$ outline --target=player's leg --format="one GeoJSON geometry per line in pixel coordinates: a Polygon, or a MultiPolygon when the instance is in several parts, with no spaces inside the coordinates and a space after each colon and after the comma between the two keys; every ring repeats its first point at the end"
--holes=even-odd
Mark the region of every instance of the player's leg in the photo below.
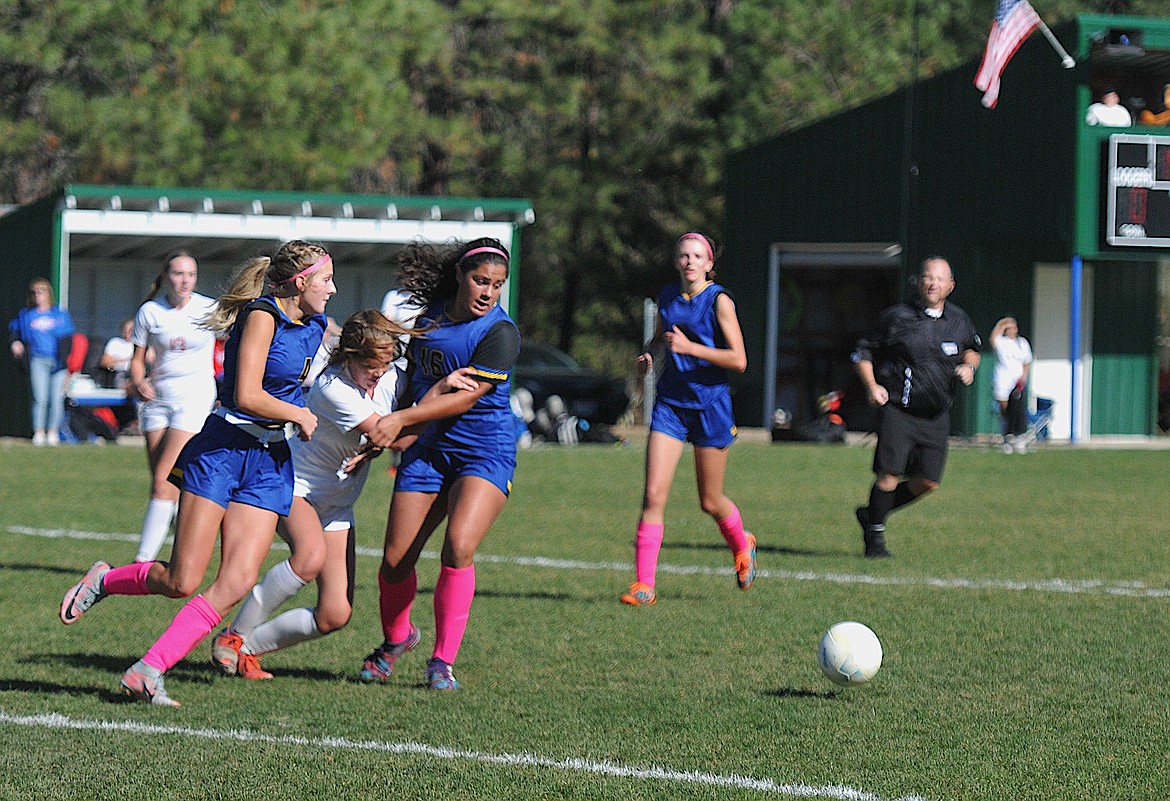
{"type": "Polygon", "coordinates": [[[169,480],[170,473],[184,445],[193,437],[195,433],[168,428],[145,432],[148,462],[151,471],[152,481],[151,495],[141,529],[139,547],[135,561],[144,562],[152,561],[157,557],[172,523],[176,516],[180,490],[169,480]]]}
{"type": "MultiPolygon", "coordinates": [[[[360,674],[362,681],[385,681],[392,674],[395,661],[418,644],[420,637],[419,629],[411,622],[412,605],[417,593],[417,577],[415,566],[425,542],[447,515],[447,496],[445,492],[396,491],[391,502],[385,535],[383,560],[379,572],[379,607],[384,640],[364,661],[360,674]]],[[[411,467],[404,465],[399,472],[399,480],[403,481],[411,467]]]]}
{"type": "Polygon", "coordinates": [[[274,649],[250,642],[255,630],[267,621],[281,605],[291,598],[303,587],[316,578],[325,560],[325,535],[317,512],[305,498],[297,496],[293,499],[288,515],[278,522],[278,530],[291,548],[292,556],[269,569],[261,581],[251,588],[230,626],[220,631],[213,640],[211,661],[228,675],[234,675],[238,672],[243,654],[258,655],[274,649]]]}
{"type": "Polygon", "coordinates": [[[703,447],[696,445],[694,452],[697,485],[701,509],[714,519],[735,560],[737,584],[743,590],[749,589],[754,581],[756,569],[756,538],[745,530],[738,507],[724,492],[724,484],[729,447],[703,447]]]}
{"type": "MultiPolygon", "coordinates": [[[[222,532],[221,561],[217,576],[204,592],[191,598],[177,614],[168,628],[140,660],[123,674],[122,684],[125,690],[141,700],[158,703],[162,674],[182,659],[219,624],[223,617],[256,581],[260,567],[270,548],[277,517],[275,512],[232,501],[223,513],[221,526],[222,532]]],[[[186,503],[188,496],[211,503],[186,492],[180,514],[180,530],[173,553],[181,559],[190,546],[183,526],[190,522],[184,515],[185,509],[202,505],[186,503]]],[[[175,704],[168,697],[165,703],[175,704]]]]}
{"type": "MultiPolygon", "coordinates": [[[[677,467],[684,448],[685,432],[681,429],[672,433],[656,430],[651,431],[647,444],[642,508],[635,533],[635,581],[621,598],[622,603],[637,606],[649,605],[656,602],[656,569],[664,532],[664,514],[677,467]]],[[[672,413],[663,403],[655,406],[655,418],[659,420],[672,413]],[[659,414],[659,408],[666,408],[666,412],[659,414]]]]}
{"type": "Polygon", "coordinates": [[[426,682],[434,689],[455,689],[459,686],[451,672],[465,633],[475,592],[475,553],[504,506],[508,495],[489,479],[476,475],[464,475],[454,480],[449,491],[449,518],[441,556],[440,574],[434,590],[435,647],[426,672],[426,682]]]}

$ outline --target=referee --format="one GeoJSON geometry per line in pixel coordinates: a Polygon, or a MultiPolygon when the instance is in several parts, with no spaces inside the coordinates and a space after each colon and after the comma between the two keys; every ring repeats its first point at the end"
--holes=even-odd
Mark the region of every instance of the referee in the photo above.
{"type": "Polygon", "coordinates": [[[871,404],[880,407],[877,444],[872,467],[876,477],[866,506],[858,507],[855,513],[862,530],[866,557],[892,557],[885,545],[886,518],[893,511],[938,488],[946,462],[955,379],[970,386],[980,361],[980,339],[967,313],[946,299],[956,286],[949,261],[936,255],[925,259],[916,282],[918,297],[915,303],[900,303],[885,309],[871,333],[859,341],[852,357],[871,404]]]}

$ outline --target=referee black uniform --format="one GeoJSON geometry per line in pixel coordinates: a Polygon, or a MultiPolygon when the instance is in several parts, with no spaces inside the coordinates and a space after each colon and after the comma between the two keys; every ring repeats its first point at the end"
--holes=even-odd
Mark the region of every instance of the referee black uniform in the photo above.
{"type": "MultiPolygon", "coordinates": [[[[967,313],[944,299],[954,287],[949,266],[943,259],[928,259],[919,280],[921,297],[914,303],[899,303],[885,310],[870,333],[860,340],[852,357],[855,364],[870,363],[873,383],[884,389],[887,399],[881,406],[873,468],[877,478],[871,491],[869,505],[856,510],[868,556],[890,556],[884,542],[885,520],[889,513],[939,486],[945,467],[952,405],[957,380],[971,383],[982,343],[967,313]],[[922,283],[932,261],[938,274],[944,269],[947,282],[932,299],[923,294],[922,283]]],[[[870,384],[870,397],[874,401],[874,387],[870,384]]],[[[863,380],[869,377],[860,369],[863,380]]]]}

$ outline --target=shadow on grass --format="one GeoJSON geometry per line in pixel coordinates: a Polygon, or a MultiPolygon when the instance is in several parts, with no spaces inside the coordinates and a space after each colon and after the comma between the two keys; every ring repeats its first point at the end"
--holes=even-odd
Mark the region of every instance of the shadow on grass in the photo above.
{"type": "MultiPolygon", "coordinates": [[[[780,554],[794,556],[809,556],[813,557],[837,555],[836,552],[778,546],[762,544],[757,544],[757,553],[768,554],[780,554]]],[[[727,552],[728,548],[726,544],[720,541],[714,541],[701,543],[685,542],[673,542],[663,541],[662,550],[697,551],[716,551],[727,552]]]]}
{"type": "Polygon", "coordinates": [[[799,698],[835,699],[842,694],[840,690],[826,690],[818,691],[794,688],[778,688],[780,689],[767,690],[763,692],[763,695],[780,699],[799,698]]]}
{"type": "MultiPolygon", "coordinates": [[[[57,567],[26,563],[0,563],[0,570],[10,570],[16,572],[29,572],[48,573],[52,574],[79,578],[84,575],[86,568],[68,567],[57,567]]],[[[62,594],[69,588],[66,586],[62,588],[62,594]]]]}

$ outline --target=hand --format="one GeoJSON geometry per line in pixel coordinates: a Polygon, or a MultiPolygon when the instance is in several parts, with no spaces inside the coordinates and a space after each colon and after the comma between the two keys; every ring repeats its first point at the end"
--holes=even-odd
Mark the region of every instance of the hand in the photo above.
{"type": "Polygon", "coordinates": [[[645,351],[637,357],[636,363],[639,375],[644,376],[652,369],[653,363],[653,357],[649,351],[645,351]]]}
{"type": "Polygon", "coordinates": [[[663,337],[665,341],[667,349],[671,352],[681,355],[688,355],[693,351],[694,343],[682,332],[678,326],[674,326],[671,331],[664,333],[663,337]]]}
{"type": "Polygon", "coordinates": [[[350,473],[363,462],[375,458],[380,455],[383,449],[366,443],[359,449],[358,453],[348,459],[343,463],[342,470],[346,474],[350,473]]]}
{"type": "Polygon", "coordinates": [[[318,420],[316,416],[306,408],[300,419],[293,422],[298,426],[297,437],[303,441],[310,441],[313,434],[317,426],[318,420]]]}
{"type": "Polygon", "coordinates": [[[974,378],[976,369],[974,365],[964,362],[955,367],[954,373],[964,385],[972,385],[974,378]]]}
{"type": "Polygon", "coordinates": [[[143,401],[151,401],[155,399],[156,395],[152,384],[147,378],[142,381],[137,383],[132,383],[130,386],[134,394],[143,401]]]}
{"type": "Polygon", "coordinates": [[[368,434],[369,441],[375,446],[384,448],[391,447],[398,438],[403,426],[399,414],[392,413],[382,417],[368,434]]]}
{"type": "Polygon", "coordinates": [[[24,359],[25,351],[25,345],[19,340],[13,340],[10,346],[13,357],[18,360],[24,359]]]}
{"type": "Polygon", "coordinates": [[[444,394],[459,391],[473,391],[479,388],[479,382],[473,377],[477,372],[473,367],[462,367],[445,376],[439,383],[440,387],[439,391],[444,394]]]}
{"type": "Polygon", "coordinates": [[[869,403],[874,406],[883,406],[889,401],[889,394],[885,387],[875,382],[867,388],[867,398],[869,403]]]}

